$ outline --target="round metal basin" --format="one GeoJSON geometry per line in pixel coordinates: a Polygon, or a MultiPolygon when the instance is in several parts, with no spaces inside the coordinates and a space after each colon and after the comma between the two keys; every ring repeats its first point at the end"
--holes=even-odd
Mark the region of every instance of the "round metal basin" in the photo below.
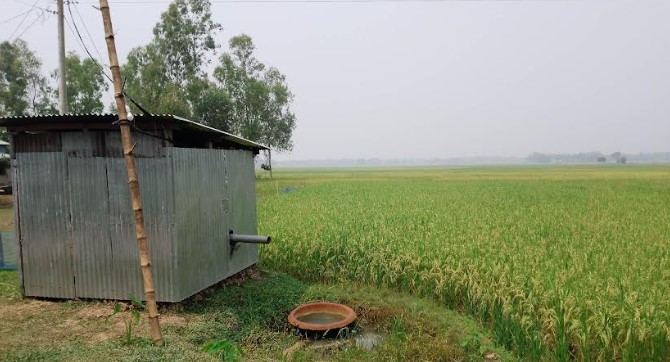
{"type": "Polygon", "coordinates": [[[294,309],[288,316],[288,320],[291,325],[297,328],[304,334],[311,336],[317,335],[324,336],[334,336],[338,334],[341,329],[349,326],[356,320],[357,316],[355,312],[349,307],[341,304],[324,302],[318,302],[316,303],[304,304],[294,309]]]}

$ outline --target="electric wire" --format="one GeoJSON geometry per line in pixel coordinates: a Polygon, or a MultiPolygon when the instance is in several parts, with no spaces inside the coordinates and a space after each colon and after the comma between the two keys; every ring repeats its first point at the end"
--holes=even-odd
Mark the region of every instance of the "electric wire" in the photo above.
{"type": "MultiPolygon", "coordinates": [[[[73,35],[78,38],[81,46],[88,55],[91,60],[98,66],[104,76],[113,83],[113,79],[106,73],[105,69],[91,53],[86,45],[80,32],[75,19],[70,4],[71,6],[72,1],[68,1],[67,4],[70,17],[70,21],[64,16],[67,25],[73,35]],[[70,22],[72,22],[72,26],[70,26],[70,22]]],[[[174,143],[174,141],[168,137],[167,138],[141,129],[132,122],[131,127],[141,133],[142,133],[164,140],[174,143]]],[[[137,107],[145,114],[152,114],[136,101],[122,88],[122,93],[137,107]]],[[[80,14],[79,15],[80,19],[96,51],[100,58],[102,57],[90,34],[84,21],[80,14]]],[[[75,10],[78,14],[79,12],[75,3],[75,10]]],[[[125,81],[123,87],[125,89],[125,81]]],[[[101,58],[101,62],[104,63],[101,58]]]]}
{"type": "Polygon", "coordinates": [[[51,8],[52,4],[47,7],[39,6],[37,6],[37,2],[38,4],[40,0],[38,0],[33,4],[20,0],[13,0],[16,2],[31,7],[31,9],[37,9],[41,10],[45,12],[48,12],[52,14],[57,14],[57,11],[53,10],[51,10],[51,8]]]}
{"type": "Polygon", "coordinates": [[[17,32],[21,27],[32,11],[35,10],[36,6],[39,1],[40,0],[37,0],[25,14],[21,21],[10,35],[8,38],[10,41],[12,38],[17,32]]]}
{"type": "Polygon", "coordinates": [[[17,35],[15,39],[18,39],[22,37],[33,25],[39,21],[43,24],[48,18],[49,11],[42,11],[35,19],[35,20],[26,27],[21,33],[17,35]]]}
{"type": "Polygon", "coordinates": [[[74,18],[68,1],[68,7],[70,14],[70,20],[68,21],[67,17],[64,16],[65,21],[74,37],[79,39],[79,42],[83,49],[88,55],[91,60],[99,67],[103,75],[109,80],[113,82],[112,78],[106,73],[105,69],[93,56],[86,45],[80,33],[74,18]],[[70,22],[73,22],[71,27],[70,22]],[[72,26],[74,26],[74,31],[72,27],[72,26]]]}
{"type": "Polygon", "coordinates": [[[32,8],[23,12],[12,17],[6,19],[2,21],[0,21],[0,25],[10,22],[20,17],[21,16],[25,15],[30,12],[33,11],[33,8],[32,8]]]}
{"type": "MultiPolygon", "coordinates": [[[[73,36],[79,39],[80,46],[85,50],[91,60],[98,66],[105,77],[113,83],[112,78],[107,74],[102,66],[92,55],[86,46],[81,35],[78,30],[73,18],[69,20],[64,16],[65,23],[73,36]],[[69,25],[71,21],[73,24],[69,25]]],[[[129,123],[133,129],[140,133],[166,141],[170,142],[174,145],[174,140],[169,137],[165,131],[166,136],[162,136],[149,131],[143,130],[136,126],[134,122],[129,123]]],[[[124,89],[122,92],[130,101],[132,103],[136,106],[145,114],[152,114],[149,112],[129,95],[124,89]]],[[[71,18],[73,14],[70,12],[71,18]]],[[[162,123],[160,127],[163,127],[162,123]]]]}
{"type": "MultiPolygon", "coordinates": [[[[85,21],[84,22],[83,18],[80,13],[77,6],[75,4],[75,10],[83,26],[85,31],[87,34],[90,41],[93,46],[95,51],[99,58],[101,64],[105,64],[104,59],[91,35],[90,31],[89,31],[85,21]]],[[[71,2],[68,2],[68,9],[70,9],[70,4],[73,1],[69,1],[71,2]]],[[[74,22],[74,18],[72,18],[73,23],[74,22]]]]}

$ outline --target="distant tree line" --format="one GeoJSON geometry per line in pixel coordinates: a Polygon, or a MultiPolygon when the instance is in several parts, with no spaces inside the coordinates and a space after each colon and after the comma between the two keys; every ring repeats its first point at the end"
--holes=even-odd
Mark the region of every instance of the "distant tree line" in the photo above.
{"type": "MultiPolygon", "coordinates": [[[[132,49],[122,70],[125,81],[125,91],[131,98],[149,112],[156,114],[168,113],[195,120],[269,146],[280,151],[292,149],[292,135],[296,119],[291,107],[294,97],[288,87],[285,76],[275,68],[267,66],[257,59],[252,38],[244,34],[232,37],[228,43],[228,50],[216,57],[221,44],[216,41],[223,27],[213,19],[210,0],[174,0],[161,16],[153,31],[153,39],[148,44],[132,49]]],[[[58,91],[54,86],[58,76],[55,70],[46,77],[42,72],[40,60],[23,39],[0,43],[0,116],[15,115],[31,115],[57,112],[58,91]]],[[[103,96],[108,86],[102,69],[94,60],[87,58],[82,59],[75,53],[69,53],[66,60],[68,113],[95,113],[104,111],[103,96]]],[[[135,113],[141,113],[137,106],[130,104],[135,113]]]]}
{"type": "MultiPolygon", "coordinates": [[[[609,162],[613,163],[624,164],[629,161],[628,157],[619,152],[612,153],[609,157],[600,152],[586,152],[571,154],[550,154],[535,152],[526,157],[526,162],[531,163],[604,163],[609,162]]],[[[670,157],[669,159],[666,161],[670,161],[670,157]]]]}

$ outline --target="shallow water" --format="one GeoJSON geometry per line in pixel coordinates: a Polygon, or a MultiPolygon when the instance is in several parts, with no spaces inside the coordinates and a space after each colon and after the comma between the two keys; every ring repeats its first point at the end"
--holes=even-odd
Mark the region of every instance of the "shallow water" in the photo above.
{"type": "Polygon", "coordinates": [[[375,332],[369,331],[365,331],[355,337],[355,345],[361,348],[370,350],[376,347],[382,343],[384,339],[383,335],[375,332]]]}
{"type": "Polygon", "coordinates": [[[341,315],[333,313],[321,312],[314,312],[316,313],[311,313],[303,315],[298,316],[297,319],[302,322],[307,323],[320,325],[333,323],[337,322],[342,321],[345,317],[341,315]]]}

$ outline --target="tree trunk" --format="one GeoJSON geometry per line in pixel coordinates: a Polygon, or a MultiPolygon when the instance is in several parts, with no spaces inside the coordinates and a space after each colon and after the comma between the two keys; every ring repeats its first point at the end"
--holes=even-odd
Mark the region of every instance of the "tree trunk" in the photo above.
{"type": "Polygon", "coordinates": [[[115,45],[109,5],[107,0],[99,0],[103,19],[105,34],[114,86],[116,104],[118,111],[120,130],[124,156],[127,170],[129,186],[135,220],[135,230],[139,250],[140,264],[149,319],[153,341],[156,346],[163,346],[163,339],[158,316],[156,298],[151,269],[146,232],[145,231],[139,184],[133,154],[134,147],[129,122],[127,118],[126,105],[122,89],[122,79],[115,45]]]}

